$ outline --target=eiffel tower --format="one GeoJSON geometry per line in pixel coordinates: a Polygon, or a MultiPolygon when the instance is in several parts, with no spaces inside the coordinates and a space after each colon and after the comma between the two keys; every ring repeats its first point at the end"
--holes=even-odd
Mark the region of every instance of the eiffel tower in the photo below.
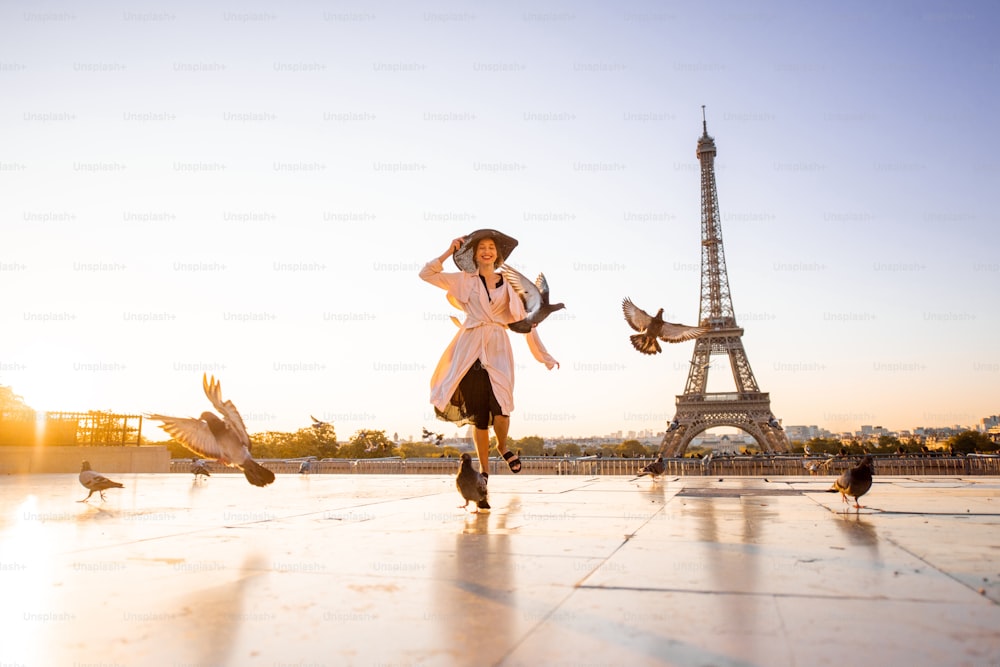
{"type": "Polygon", "coordinates": [[[751,435],[763,451],[771,452],[788,450],[787,437],[771,411],[769,394],[760,390],[749,363],[742,342],[743,329],[737,325],[731,298],[724,255],[714,164],[716,153],[715,139],[708,134],[703,105],[703,135],[698,139],[697,154],[701,169],[701,291],[699,325],[711,329],[696,340],[684,393],[677,396],[675,416],[668,426],[659,451],[670,457],[682,457],[692,439],[707,429],[722,426],[736,427],[751,435]],[[712,355],[728,355],[735,385],[734,392],[706,392],[712,355]]]}

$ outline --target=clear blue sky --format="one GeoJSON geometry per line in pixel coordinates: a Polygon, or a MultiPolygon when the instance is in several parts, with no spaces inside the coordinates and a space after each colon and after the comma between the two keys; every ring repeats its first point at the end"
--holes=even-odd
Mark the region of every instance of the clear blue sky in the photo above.
{"type": "MultiPolygon", "coordinates": [[[[518,371],[511,435],[583,435],[664,427],[685,381],[693,343],[671,345],[653,359],[632,350],[619,304],[624,296],[677,322],[697,323],[700,268],[699,181],[695,150],[703,103],[718,147],[717,178],[732,297],[753,371],[783,422],[843,429],[971,424],[1000,410],[998,205],[1000,56],[995,37],[999,11],[993,2],[685,3],[160,3],[90,4],[6,2],[0,11],[0,289],[0,379],[39,410],[104,410],[196,415],[209,405],[201,394],[201,371],[214,372],[253,432],[307,427],[310,414],[333,421],[342,439],[365,427],[418,436],[422,427],[456,433],[434,418],[427,399],[430,373],[454,330],[444,293],[416,277],[421,264],[441,253],[451,238],[481,227],[497,227],[521,240],[511,262],[529,276],[543,270],[566,311],[543,324],[540,336],[563,367],[549,373],[513,335],[518,371]]],[[[710,373],[710,389],[726,389],[732,378],[721,358],[710,373]]]]}

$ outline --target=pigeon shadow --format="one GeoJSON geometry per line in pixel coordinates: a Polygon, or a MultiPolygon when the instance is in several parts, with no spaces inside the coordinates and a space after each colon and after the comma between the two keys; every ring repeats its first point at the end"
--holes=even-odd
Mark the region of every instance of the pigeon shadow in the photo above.
{"type": "Polygon", "coordinates": [[[848,540],[852,545],[876,547],[879,540],[875,526],[871,523],[862,519],[859,514],[838,514],[835,523],[840,530],[844,533],[848,540]]]}
{"type": "Polygon", "coordinates": [[[117,510],[110,510],[99,505],[93,505],[89,503],[83,503],[87,510],[76,515],[77,522],[98,521],[112,519],[118,517],[121,513],[117,510]]]}
{"type": "MultiPolygon", "coordinates": [[[[267,561],[261,553],[256,552],[245,556],[238,575],[234,580],[215,587],[197,589],[183,606],[197,611],[184,617],[192,625],[183,634],[189,641],[183,643],[198,650],[193,664],[208,665],[219,665],[230,664],[235,642],[245,624],[261,623],[257,617],[264,619],[271,618],[269,613],[244,612],[246,594],[262,574],[267,574],[267,561]]],[[[266,624],[260,631],[266,631],[266,624]]]]}
{"type": "Polygon", "coordinates": [[[665,498],[667,489],[667,481],[664,480],[662,483],[657,482],[649,486],[643,491],[644,495],[652,501],[662,500],[665,498]]]}
{"type": "Polygon", "coordinates": [[[489,513],[482,511],[478,511],[480,512],[467,514],[465,518],[464,527],[462,531],[463,534],[477,534],[484,535],[489,533],[489,513]]]}
{"type": "Polygon", "coordinates": [[[438,635],[443,645],[453,646],[458,654],[477,655],[477,664],[494,664],[511,647],[518,622],[516,615],[518,606],[517,587],[514,580],[520,567],[513,562],[510,546],[510,536],[507,532],[508,516],[512,508],[521,507],[516,497],[504,508],[495,507],[492,511],[465,515],[461,531],[442,541],[433,565],[433,577],[438,583],[435,587],[423,619],[432,625],[427,630],[438,635]]]}

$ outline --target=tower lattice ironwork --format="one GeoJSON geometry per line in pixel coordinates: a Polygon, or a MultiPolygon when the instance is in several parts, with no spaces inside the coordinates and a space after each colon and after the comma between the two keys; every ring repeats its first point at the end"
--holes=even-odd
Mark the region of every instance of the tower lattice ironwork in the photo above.
{"type": "Polygon", "coordinates": [[[677,396],[675,416],[668,426],[661,445],[661,452],[672,457],[682,456],[693,438],[707,429],[722,426],[736,427],[751,435],[764,452],[785,451],[788,447],[787,437],[771,411],[769,394],[761,391],[753,374],[742,343],[743,329],[737,325],[730,292],[723,245],[714,163],[717,152],[714,140],[708,133],[703,106],[703,135],[698,139],[697,150],[701,173],[701,286],[699,325],[711,329],[696,340],[684,393],[677,396]],[[732,371],[736,390],[729,392],[706,392],[712,355],[727,355],[732,371]]]}

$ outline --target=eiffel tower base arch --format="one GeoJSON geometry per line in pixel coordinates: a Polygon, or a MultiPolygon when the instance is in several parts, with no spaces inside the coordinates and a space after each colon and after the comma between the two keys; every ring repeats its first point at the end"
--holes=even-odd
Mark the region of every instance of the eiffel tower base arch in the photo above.
{"type": "Polygon", "coordinates": [[[783,430],[777,423],[771,411],[769,398],[766,393],[755,392],[751,394],[706,394],[696,397],[677,396],[677,408],[674,419],[668,426],[660,447],[660,453],[666,457],[683,457],[690,442],[697,436],[710,428],[727,426],[737,428],[751,435],[762,451],[772,453],[788,451],[789,443],[783,430]]]}

